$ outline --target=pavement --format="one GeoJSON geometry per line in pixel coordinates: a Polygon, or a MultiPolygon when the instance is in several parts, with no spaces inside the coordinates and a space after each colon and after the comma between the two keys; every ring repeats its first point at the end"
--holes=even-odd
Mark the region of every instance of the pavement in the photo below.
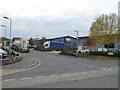
{"type": "Polygon", "coordinates": [[[22,60],[19,62],[11,64],[5,65],[6,66],[1,66],[0,71],[0,76],[14,73],[19,72],[26,69],[31,68],[38,64],[38,61],[40,60],[32,59],[31,57],[27,56],[29,54],[27,53],[21,53],[22,60]],[[29,60],[29,61],[28,62],[28,60],[29,60]]]}

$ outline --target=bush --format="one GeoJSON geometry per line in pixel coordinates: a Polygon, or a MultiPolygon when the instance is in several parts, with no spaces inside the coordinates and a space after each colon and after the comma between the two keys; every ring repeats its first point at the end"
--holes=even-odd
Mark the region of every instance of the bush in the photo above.
{"type": "Polygon", "coordinates": [[[120,57],[120,52],[115,52],[113,53],[115,57],[120,57]]]}
{"type": "Polygon", "coordinates": [[[95,51],[90,51],[90,54],[94,55],[98,55],[107,56],[109,54],[107,52],[95,51]]]}
{"type": "Polygon", "coordinates": [[[76,51],[74,50],[68,50],[64,49],[66,50],[62,50],[60,54],[73,56],[76,56],[76,51]]]}
{"type": "Polygon", "coordinates": [[[63,50],[67,50],[76,51],[76,48],[66,48],[63,50]]]}
{"type": "MultiPolygon", "coordinates": [[[[90,54],[93,55],[98,55],[105,56],[109,56],[108,53],[108,52],[96,51],[90,51],[90,54]]],[[[113,55],[111,56],[120,57],[120,52],[113,52],[113,55]]]]}

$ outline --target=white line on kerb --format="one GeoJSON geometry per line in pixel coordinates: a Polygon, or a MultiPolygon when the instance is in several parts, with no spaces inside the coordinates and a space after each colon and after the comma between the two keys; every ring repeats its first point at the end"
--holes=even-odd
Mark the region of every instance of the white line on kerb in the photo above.
{"type": "Polygon", "coordinates": [[[32,79],[32,77],[29,77],[25,78],[21,78],[21,80],[25,80],[32,79]]]}
{"type": "Polygon", "coordinates": [[[92,68],[101,69],[101,67],[92,66],[87,64],[79,63],[78,62],[79,65],[86,66],[92,68]]]}
{"type": "MultiPolygon", "coordinates": [[[[27,69],[25,69],[26,67],[22,70],[24,71],[29,70],[34,68],[40,65],[41,64],[40,60],[39,60],[37,65],[27,69]]],[[[29,67],[28,65],[27,67],[29,67]]]]}
{"type": "Polygon", "coordinates": [[[2,80],[5,81],[13,81],[17,79],[8,79],[6,80],[2,80]]]}

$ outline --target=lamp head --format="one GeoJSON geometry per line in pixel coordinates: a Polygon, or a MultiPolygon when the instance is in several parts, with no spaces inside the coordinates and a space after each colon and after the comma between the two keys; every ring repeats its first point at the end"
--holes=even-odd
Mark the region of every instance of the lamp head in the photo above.
{"type": "Polygon", "coordinates": [[[5,27],[5,25],[0,25],[3,27],[5,27]]]}
{"type": "Polygon", "coordinates": [[[4,16],[3,18],[8,19],[10,18],[4,16]]]}

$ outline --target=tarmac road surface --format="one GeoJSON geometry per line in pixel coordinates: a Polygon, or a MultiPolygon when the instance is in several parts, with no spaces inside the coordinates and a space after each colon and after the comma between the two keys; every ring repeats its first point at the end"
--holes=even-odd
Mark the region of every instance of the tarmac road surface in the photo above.
{"type": "MultiPolygon", "coordinates": [[[[39,63],[36,67],[28,69],[29,70],[23,70],[23,71],[11,74],[5,75],[2,78],[2,84],[3,88],[23,88],[25,87],[30,88],[57,87],[61,87],[59,88],[66,87],[73,87],[77,88],[80,87],[84,88],[89,87],[87,88],[102,87],[114,88],[118,87],[118,61],[116,60],[99,60],[101,59],[94,60],[94,61],[89,58],[84,58],[69,56],[62,55],[49,53],[37,51],[34,50],[29,53],[24,57],[25,61],[23,60],[25,62],[23,66],[27,65],[25,64],[27,63],[34,60],[34,61],[38,60],[39,62],[39,63]],[[101,83],[103,84],[100,84],[101,83]]],[[[18,69],[17,66],[16,69],[18,69]]]]}

